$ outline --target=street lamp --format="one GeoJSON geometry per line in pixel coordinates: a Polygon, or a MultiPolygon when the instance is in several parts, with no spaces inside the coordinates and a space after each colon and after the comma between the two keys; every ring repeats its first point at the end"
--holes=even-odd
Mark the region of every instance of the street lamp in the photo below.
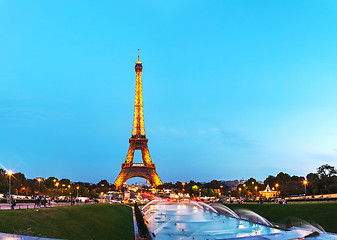
{"type": "Polygon", "coordinates": [[[275,185],[277,193],[276,193],[278,196],[278,190],[279,184],[277,182],[275,185]]]}
{"type": "Polygon", "coordinates": [[[257,198],[257,194],[258,186],[255,186],[256,196],[257,198]]]}
{"type": "Polygon", "coordinates": [[[305,202],[306,200],[306,187],[308,183],[308,180],[303,180],[303,184],[305,188],[305,202]]]}
{"type": "Polygon", "coordinates": [[[76,187],[77,193],[77,197],[78,199],[78,194],[79,186],[76,187]]]}
{"type": "Polygon", "coordinates": [[[58,190],[59,182],[56,182],[55,185],[57,188],[57,192],[56,190],[58,196],[58,190]]]}
{"type": "Polygon", "coordinates": [[[40,186],[41,178],[38,178],[37,180],[39,183],[39,197],[40,195],[40,186]]]}
{"type": "Polygon", "coordinates": [[[186,183],[184,182],[182,183],[183,189],[182,188],[183,192],[185,191],[184,187],[186,183]]]}
{"type": "Polygon", "coordinates": [[[239,189],[238,187],[239,195],[241,198],[241,189],[242,191],[241,186],[239,189]]]}
{"type": "Polygon", "coordinates": [[[9,171],[8,169],[7,174],[9,178],[9,200],[11,203],[11,177],[13,174],[13,173],[10,169],[9,171]]]}

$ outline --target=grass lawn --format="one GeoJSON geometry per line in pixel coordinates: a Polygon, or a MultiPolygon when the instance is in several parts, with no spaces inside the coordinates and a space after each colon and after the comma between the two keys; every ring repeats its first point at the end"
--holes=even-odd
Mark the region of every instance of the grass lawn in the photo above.
{"type": "Polygon", "coordinates": [[[313,223],[317,223],[324,228],[325,231],[337,233],[337,202],[331,202],[329,203],[308,203],[274,204],[243,204],[239,205],[235,204],[225,204],[229,207],[234,210],[239,208],[244,209],[248,209],[253,211],[273,222],[284,224],[286,224],[287,220],[291,219],[294,225],[294,219],[297,218],[313,223]]]}
{"type": "Polygon", "coordinates": [[[33,210],[34,209],[16,210],[0,210],[0,232],[54,238],[67,239],[71,240],[80,239],[98,239],[102,240],[107,239],[113,239],[124,240],[133,239],[132,211],[130,207],[122,205],[97,204],[95,205],[73,206],[33,210]]]}

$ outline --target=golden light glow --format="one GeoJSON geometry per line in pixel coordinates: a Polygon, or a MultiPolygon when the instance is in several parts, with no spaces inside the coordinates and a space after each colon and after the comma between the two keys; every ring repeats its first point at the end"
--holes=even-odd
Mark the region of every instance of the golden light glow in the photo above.
{"type": "Polygon", "coordinates": [[[69,190],[71,187],[71,185],[68,185],[69,190]]]}
{"type": "Polygon", "coordinates": [[[39,178],[37,180],[38,182],[42,182],[40,181],[43,179],[39,178]]]}
{"type": "Polygon", "coordinates": [[[259,189],[258,188],[258,186],[255,186],[255,190],[259,189]]]}
{"type": "Polygon", "coordinates": [[[243,187],[246,187],[246,184],[243,184],[243,187]]]}
{"type": "Polygon", "coordinates": [[[184,182],[183,181],[182,186],[185,186],[186,183],[184,182]]]}
{"type": "Polygon", "coordinates": [[[253,186],[255,182],[252,182],[252,184],[253,186]]]}
{"type": "Polygon", "coordinates": [[[59,182],[56,182],[55,185],[57,188],[59,186],[59,182]]]}
{"type": "Polygon", "coordinates": [[[303,180],[303,185],[307,185],[308,183],[308,181],[307,180],[303,180]]]}
{"type": "Polygon", "coordinates": [[[239,188],[239,190],[238,188],[239,192],[243,189],[239,188]]]}
{"type": "Polygon", "coordinates": [[[67,185],[63,184],[62,183],[62,187],[65,187],[67,185]]]}
{"type": "Polygon", "coordinates": [[[134,115],[133,128],[132,135],[135,136],[145,136],[144,118],[143,109],[142,87],[142,80],[141,76],[142,70],[142,64],[139,60],[139,54],[138,56],[138,60],[136,63],[135,72],[136,70],[136,83],[135,100],[134,115]]]}
{"type": "Polygon", "coordinates": [[[133,122],[132,135],[129,141],[130,144],[125,162],[126,163],[122,163],[122,170],[118,176],[114,184],[116,187],[116,189],[120,189],[125,183],[129,179],[135,177],[143,177],[154,187],[162,184],[162,183],[155,169],[156,165],[152,163],[150,155],[147,144],[148,141],[145,136],[144,118],[143,109],[142,84],[142,79],[141,75],[143,69],[142,64],[139,59],[139,51],[138,54],[138,60],[135,65],[136,77],[135,101],[134,110],[134,118],[133,122]],[[141,150],[143,163],[133,163],[133,161],[135,150],[141,150]]]}
{"type": "Polygon", "coordinates": [[[58,180],[54,179],[53,178],[53,182],[56,182],[58,180]]]}
{"type": "Polygon", "coordinates": [[[279,186],[278,182],[277,184],[276,182],[275,187],[278,188],[279,186]]]}
{"type": "Polygon", "coordinates": [[[14,173],[10,170],[8,170],[7,173],[8,176],[12,176],[13,174],[14,173]]]}
{"type": "Polygon", "coordinates": [[[77,186],[76,188],[78,191],[79,187],[79,186],[77,186]]]}

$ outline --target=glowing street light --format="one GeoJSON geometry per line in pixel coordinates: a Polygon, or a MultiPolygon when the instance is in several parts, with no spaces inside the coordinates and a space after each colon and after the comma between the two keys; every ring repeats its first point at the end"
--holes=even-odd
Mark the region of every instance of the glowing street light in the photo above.
{"type": "Polygon", "coordinates": [[[58,190],[59,182],[56,182],[55,185],[57,188],[57,192],[56,190],[58,196],[58,190]]]}
{"type": "Polygon", "coordinates": [[[77,193],[77,197],[78,199],[78,194],[79,186],[76,187],[77,193]]]}
{"type": "Polygon", "coordinates": [[[184,182],[182,183],[183,189],[182,188],[183,192],[185,191],[184,187],[186,183],[184,182]]]}
{"type": "Polygon", "coordinates": [[[257,194],[258,186],[255,186],[256,195],[257,197],[257,194]]]}
{"type": "Polygon", "coordinates": [[[11,177],[13,174],[13,173],[10,169],[9,171],[8,169],[7,174],[9,178],[9,200],[11,204],[11,177]]]}
{"type": "Polygon", "coordinates": [[[37,179],[37,180],[39,183],[39,197],[40,195],[40,183],[42,179],[40,178],[37,179]]]}
{"type": "Polygon", "coordinates": [[[308,184],[308,180],[303,180],[303,184],[305,188],[305,202],[306,200],[306,187],[308,184]]]}
{"type": "Polygon", "coordinates": [[[277,193],[276,193],[278,196],[278,190],[279,184],[277,182],[275,185],[277,193]]]}

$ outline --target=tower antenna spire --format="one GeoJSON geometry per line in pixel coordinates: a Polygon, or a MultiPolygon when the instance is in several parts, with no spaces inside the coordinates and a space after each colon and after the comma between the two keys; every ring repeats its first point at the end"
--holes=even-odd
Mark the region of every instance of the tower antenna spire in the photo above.
{"type": "Polygon", "coordinates": [[[139,61],[140,57],[139,54],[139,50],[141,49],[138,49],[138,63],[139,61]]]}

